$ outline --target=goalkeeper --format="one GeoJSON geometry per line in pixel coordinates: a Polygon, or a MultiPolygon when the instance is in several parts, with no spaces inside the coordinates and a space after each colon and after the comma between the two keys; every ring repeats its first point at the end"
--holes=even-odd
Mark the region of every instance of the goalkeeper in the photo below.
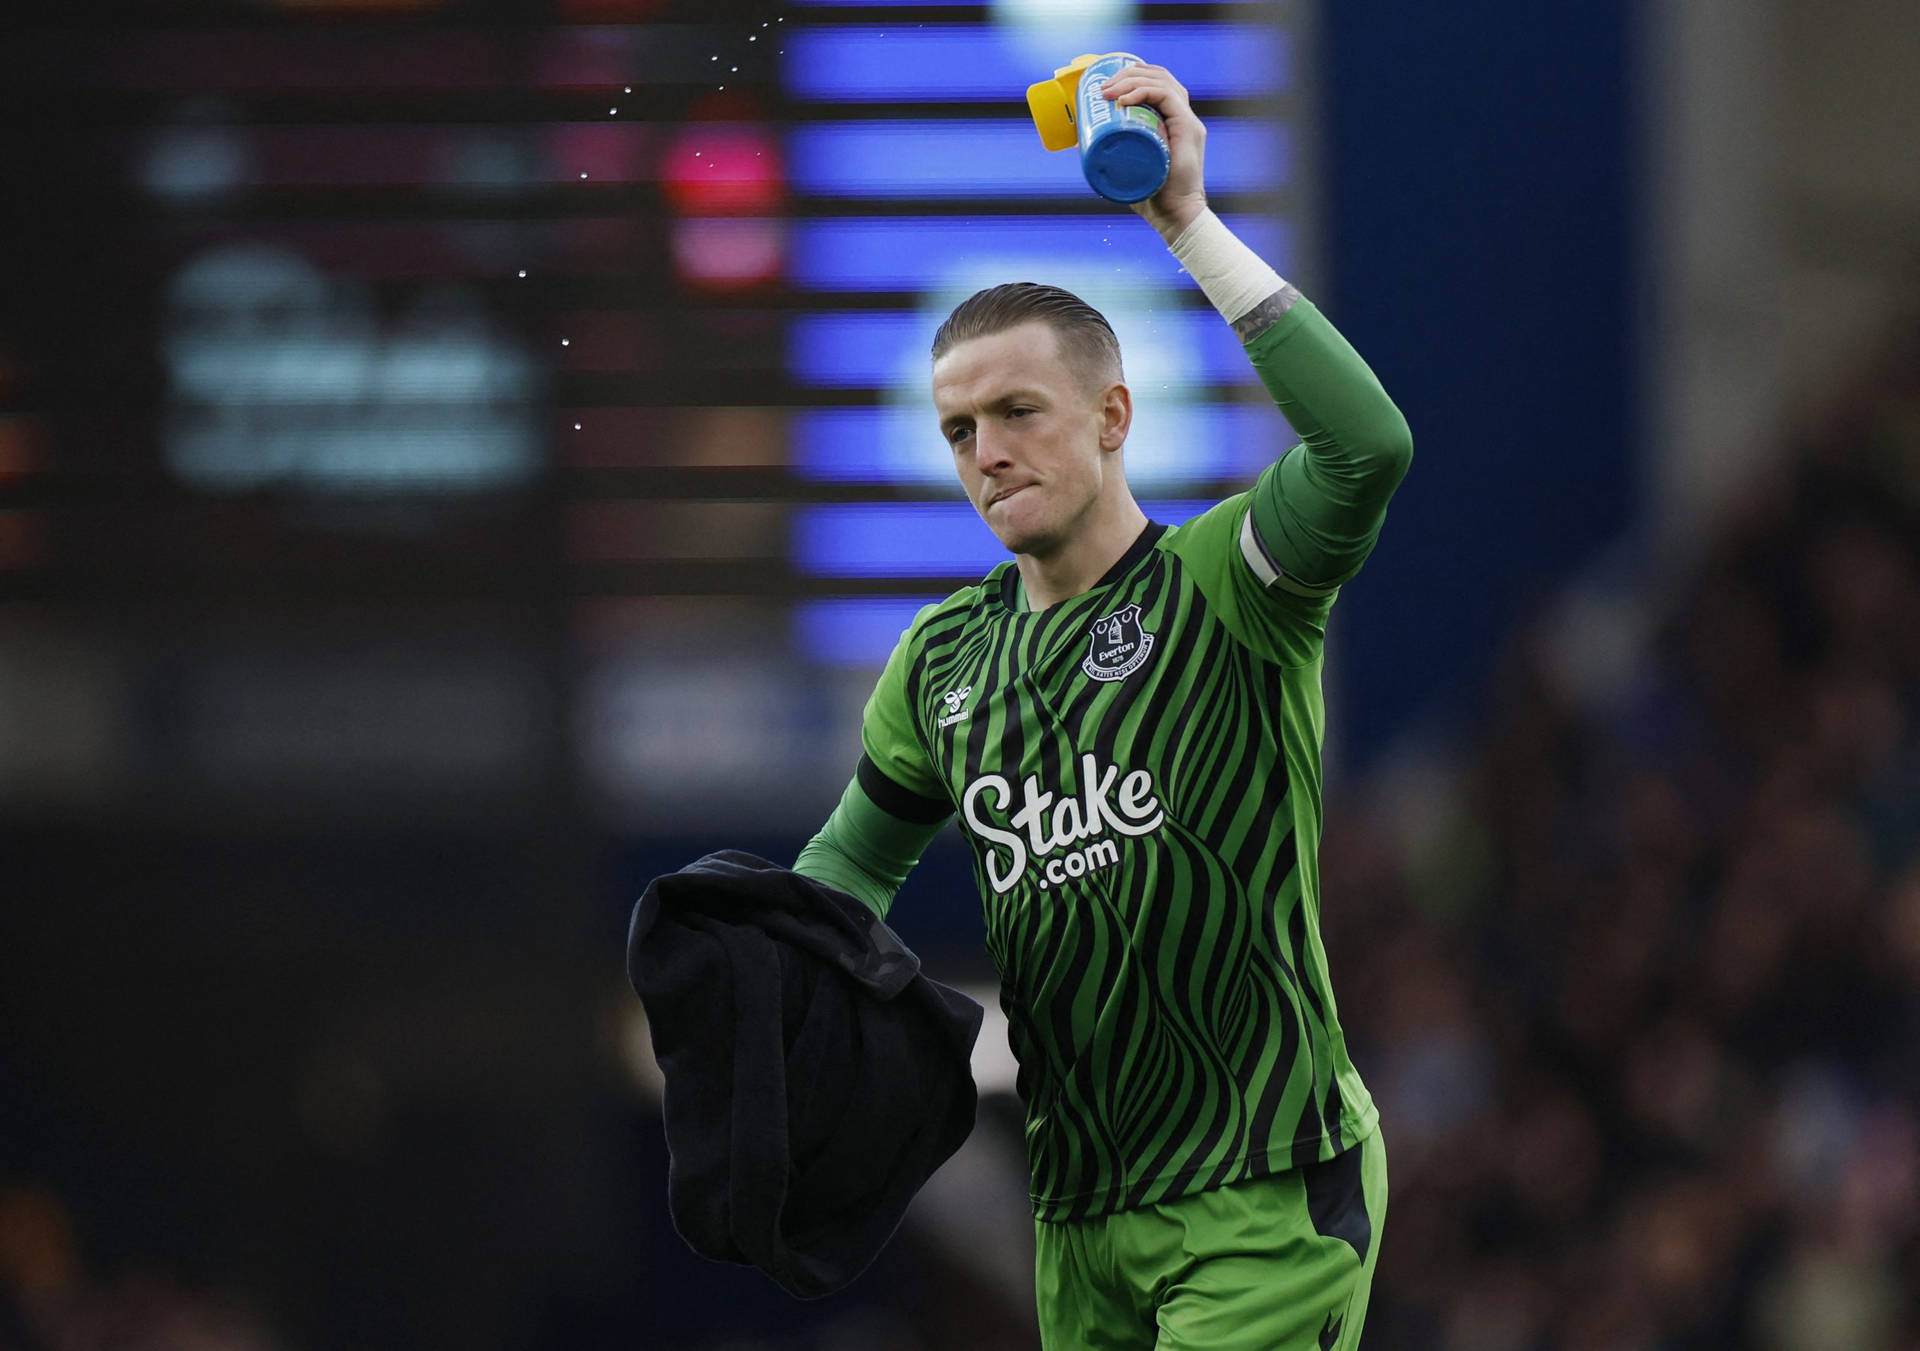
{"type": "Polygon", "coordinates": [[[839,804],[793,866],[885,913],[898,887],[945,820],[957,815],[970,845],[1018,1069],[1036,1224],[1038,1313],[1045,1347],[1283,1350],[1358,1346],[1382,1230],[1388,1183],[1376,1109],[1347,1052],[1319,933],[1323,636],[1338,588],[1362,567],[1412,455],[1408,426],[1369,368],[1317,308],[1241,243],[1205,204],[1202,124],[1172,73],[1149,63],[1123,69],[1103,90],[1121,106],[1147,101],[1165,118],[1172,170],[1156,195],[1136,204],[1239,336],[1254,370],[1301,439],[1243,491],[1176,528],[1149,521],[1126,486],[1122,454],[1133,411],[1115,336],[1101,314],[1062,289],[1023,282],[984,289],[954,309],[932,342],[934,404],[960,480],[987,526],[1012,554],[980,582],[918,612],[893,651],[864,710],[861,760],[839,804]]]}

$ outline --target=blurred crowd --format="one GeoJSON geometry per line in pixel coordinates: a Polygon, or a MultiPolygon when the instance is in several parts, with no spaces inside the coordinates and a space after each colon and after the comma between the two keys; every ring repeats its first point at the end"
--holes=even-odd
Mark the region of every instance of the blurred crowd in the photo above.
{"type": "Polygon", "coordinates": [[[0,1188],[0,1351],[278,1351],[282,1344],[273,1337],[259,1311],[233,1294],[200,1289],[159,1268],[135,1265],[108,1277],[89,1269],[72,1215],[61,1197],[43,1184],[17,1182],[0,1188]]]}
{"type": "Polygon", "coordinates": [[[1354,1055],[1380,1103],[1388,1139],[1392,1197],[1366,1346],[1485,1351],[1920,1351],[1920,329],[1913,331],[1705,538],[1686,580],[1659,607],[1627,677],[1593,698],[1545,621],[1515,634],[1501,656],[1467,755],[1440,775],[1442,809],[1412,830],[1389,793],[1330,805],[1324,851],[1325,930],[1354,1055]]]}

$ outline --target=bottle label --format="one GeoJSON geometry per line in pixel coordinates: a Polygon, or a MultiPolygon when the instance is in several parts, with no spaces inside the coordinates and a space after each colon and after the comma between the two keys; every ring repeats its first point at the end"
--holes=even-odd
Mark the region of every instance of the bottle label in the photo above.
{"type": "Polygon", "coordinates": [[[1157,111],[1145,103],[1121,107],[1104,97],[1104,86],[1109,78],[1140,60],[1129,53],[1112,54],[1089,66],[1083,74],[1078,100],[1081,110],[1079,137],[1083,152],[1105,131],[1131,126],[1144,130],[1165,142],[1164,120],[1157,111]]]}
{"type": "Polygon", "coordinates": [[[1086,107],[1087,133],[1088,139],[1112,121],[1116,110],[1114,104],[1103,96],[1102,90],[1106,79],[1105,73],[1091,78],[1093,82],[1087,96],[1086,107]]]}

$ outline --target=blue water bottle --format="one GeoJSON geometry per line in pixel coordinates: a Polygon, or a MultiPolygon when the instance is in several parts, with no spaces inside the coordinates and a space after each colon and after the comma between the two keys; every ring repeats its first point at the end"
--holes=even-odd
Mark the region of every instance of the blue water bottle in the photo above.
{"type": "Polygon", "coordinates": [[[1142,61],[1131,53],[1117,52],[1103,55],[1085,54],[1055,72],[1055,78],[1028,87],[1029,108],[1045,145],[1052,151],[1078,143],[1084,176],[1097,193],[1115,202],[1132,203],[1151,197],[1165,183],[1172,161],[1162,116],[1145,102],[1122,108],[1103,96],[1104,83],[1123,68],[1142,61]]]}

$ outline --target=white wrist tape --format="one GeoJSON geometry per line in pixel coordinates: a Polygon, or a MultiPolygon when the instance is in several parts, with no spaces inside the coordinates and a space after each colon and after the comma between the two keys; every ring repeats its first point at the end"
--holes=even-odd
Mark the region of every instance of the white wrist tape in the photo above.
{"type": "Polygon", "coordinates": [[[1198,284],[1227,322],[1235,322],[1285,285],[1279,275],[1245,244],[1236,237],[1211,209],[1204,210],[1168,247],[1198,284]]]}

